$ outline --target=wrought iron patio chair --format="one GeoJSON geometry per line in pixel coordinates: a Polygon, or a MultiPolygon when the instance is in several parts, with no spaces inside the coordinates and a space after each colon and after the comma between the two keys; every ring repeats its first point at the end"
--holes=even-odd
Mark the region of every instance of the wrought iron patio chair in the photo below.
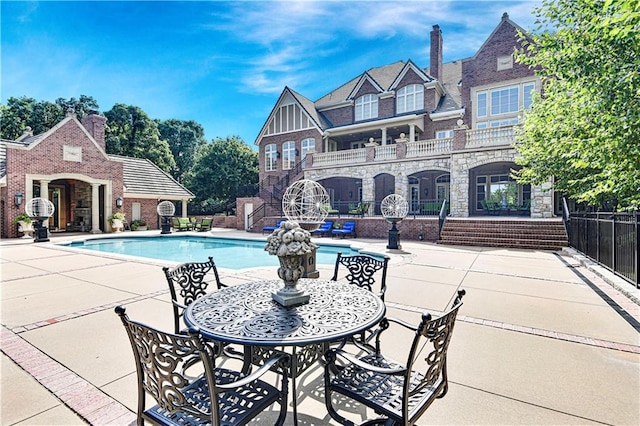
{"type": "MultiPolygon", "coordinates": [[[[389,257],[385,255],[382,260],[366,254],[344,256],[338,251],[332,281],[337,281],[340,275],[341,265],[345,267],[348,272],[344,278],[350,283],[365,288],[375,293],[384,301],[386,289],[386,279],[389,257]],[[375,291],[376,283],[377,278],[380,291],[375,291]]],[[[374,335],[365,329],[359,336],[354,336],[349,340],[363,350],[371,351],[374,348],[369,344],[374,335]]]]}
{"type": "Polygon", "coordinates": [[[117,306],[115,310],[126,329],[133,350],[136,366],[138,391],[137,422],[140,426],[146,421],[154,424],[171,425],[244,425],[274,403],[280,404],[280,413],[276,424],[282,425],[286,416],[288,383],[287,374],[281,374],[281,389],[258,379],[272,367],[283,369],[288,360],[286,354],[279,354],[271,358],[252,374],[248,375],[227,369],[215,368],[215,355],[196,329],[191,329],[188,334],[169,334],[129,319],[123,306],[117,306]],[[204,372],[197,377],[191,378],[183,374],[183,364],[197,357],[204,372]],[[146,395],[151,395],[157,405],[147,409],[146,395]]]}
{"type": "Polygon", "coordinates": [[[181,332],[181,327],[180,323],[186,308],[190,303],[206,294],[214,279],[217,290],[227,286],[221,282],[213,257],[209,257],[207,262],[188,262],[180,264],[173,268],[167,267],[162,268],[166,277],[169,286],[173,308],[174,316],[174,331],[176,334],[181,332]]]}
{"type": "Polygon", "coordinates": [[[389,257],[385,255],[382,260],[376,257],[364,254],[344,256],[340,251],[337,255],[332,281],[337,281],[340,274],[340,265],[345,266],[349,273],[344,278],[351,283],[375,292],[374,287],[376,284],[376,277],[379,276],[379,284],[380,290],[376,293],[383,301],[386,290],[386,279],[389,257]]]}
{"type": "Polygon", "coordinates": [[[436,398],[442,398],[448,391],[447,360],[447,353],[457,314],[466,290],[459,290],[451,309],[435,320],[428,312],[423,313],[420,323],[415,327],[402,321],[389,318],[383,319],[376,334],[376,352],[359,358],[354,357],[340,348],[329,349],[325,355],[325,404],[331,417],[342,424],[355,424],[339,414],[333,405],[333,393],[337,393],[357,401],[377,413],[382,417],[366,421],[363,425],[382,424],[405,425],[414,425],[436,398]],[[398,362],[384,356],[380,350],[380,338],[391,324],[397,324],[415,333],[407,358],[404,363],[398,362]]]}
{"type": "MultiPolygon", "coordinates": [[[[194,301],[206,294],[209,287],[215,281],[216,289],[220,289],[228,286],[221,282],[215,263],[211,255],[206,262],[188,262],[180,264],[173,268],[162,267],[169,286],[171,296],[174,318],[174,333],[185,333],[186,329],[182,328],[181,324],[186,307],[194,301]]],[[[226,343],[216,342],[219,351],[230,357],[238,359],[243,359],[243,352],[226,343]]]]}

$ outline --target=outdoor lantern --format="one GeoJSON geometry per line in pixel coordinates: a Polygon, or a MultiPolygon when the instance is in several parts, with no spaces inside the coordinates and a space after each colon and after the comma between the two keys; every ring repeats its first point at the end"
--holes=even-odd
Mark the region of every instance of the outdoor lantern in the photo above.
{"type": "Polygon", "coordinates": [[[20,207],[23,202],[24,197],[22,193],[19,191],[15,193],[14,198],[14,202],[16,207],[20,207]]]}
{"type": "Polygon", "coordinates": [[[117,208],[121,208],[123,205],[123,198],[120,196],[119,195],[116,199],[116,206],[117,208]]]}

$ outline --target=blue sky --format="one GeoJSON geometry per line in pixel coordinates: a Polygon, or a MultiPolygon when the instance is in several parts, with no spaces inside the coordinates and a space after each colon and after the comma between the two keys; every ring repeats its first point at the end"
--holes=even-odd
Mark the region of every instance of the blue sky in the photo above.
{"type": "Polygon", "coordinates": [[[102,112],[111,109],[115,103],[140,106],[151,118],[194,120],[204,126],[206,139],[238,134],[253,148],[256,137],[284,87],[288,86],[312,100],[317,99],[370,68],[410,59],[422,68],[429,66],[429,32],[436,23],[443,32],[444,62],[471,57],[499,23],[503,12],[525,29],[531,29],[535,20],[531,9],[540,5],[540,1],[341,1],[209,1],[205,2],[133,1],[106,2],[96,1],[33,1],[23,2],[2,0],[0,4],[1,34],[1,72],[0,101],[5,104],[9,97],[25,96],[48,101],[85,95],[95,97],[102,112]]]}

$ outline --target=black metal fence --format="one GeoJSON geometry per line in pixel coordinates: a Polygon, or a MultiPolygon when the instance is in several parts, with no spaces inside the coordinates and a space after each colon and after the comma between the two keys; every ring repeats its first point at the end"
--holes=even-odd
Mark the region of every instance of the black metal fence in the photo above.
{"type": "Polygon", "coordinates": [[[570,246],[574,248],[631,283],[640,288],[638,268],[640,262],[639,239],[639,213],[607,213],[571,213],[566,223],[570,246]]]}

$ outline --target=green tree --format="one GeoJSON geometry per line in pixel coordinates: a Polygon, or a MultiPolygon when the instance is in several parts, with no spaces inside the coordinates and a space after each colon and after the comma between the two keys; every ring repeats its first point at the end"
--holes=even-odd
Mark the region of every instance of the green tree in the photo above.
{"type": "Polygon", "coordinates": [[[82,117],[90,110],[98,110],[98,103],[92,97],[81,95],[79,99],[73,98],[67,99],[59,98],[53,103],[46,101],[37,101],[33,98],[25,97],[10,97],[7,101],[7,105],[0,108],[0,137],[11,140],[15,140],[22,135],[27,126],[31,127],[34,134],[40,134],[49,130],[65,117],[67,112],[68,108],[72,108],[78,117],[82,117]]]}
{"type": "Polygon", "coordinates": [[[104,114],[107,119],[106,142],[106,149],[107,153],[139,158],[147,158],[165,172],[169,172],[175,168],[175,162],[167,141],[161,138],[156,122],[148,117],[142,109],[136,106],[120,104],[116,104],[113,108],[104,114]]]}
{"type": "Polygon", "coordinates": [[[238,136],[216,138],[212,143],[199,146],[196,151],[194,164],[190,172],[186,175],[185,184],[197,196],[193,203],[195,209],[204,210],[209,206],[235,199],[237,195],[238,186],[256,184],[258,180],[259,169],[258,154],[254,151],[238,136]]]}
{"type": "Polygon", "coordinates": [[[522,37],[524,48],[520,50],[517,60],[536,68],[543,81],[543,96],[535,97],[532,109],[524,113],[524,124],[518,133],[516,147],[522,156],[517,162],[524,167],[515,176],[519,182],[539,184],[554,176],[554,189],[578,201],[594,205],[615,200],[621,208],[638,208],[640,204],[640,57],[640,2],[632,0],[544,0],[542,6],[535,10],[538,28],[533,32],[533,42],[529,43],[522,37]]]}
{"type": "Polygon", "coordinates": [[[176,164],[174,169],[171,172],[172,176],[179,182],[183,182],[186,174],[192,167],[196,150],[198,146],[206,144],[204,137],[204,129],[200,124],[194,121],[187,121],[174,119],[164,120],[156,120],[161,138],[167,141],[171,150],[176,164]]]}

